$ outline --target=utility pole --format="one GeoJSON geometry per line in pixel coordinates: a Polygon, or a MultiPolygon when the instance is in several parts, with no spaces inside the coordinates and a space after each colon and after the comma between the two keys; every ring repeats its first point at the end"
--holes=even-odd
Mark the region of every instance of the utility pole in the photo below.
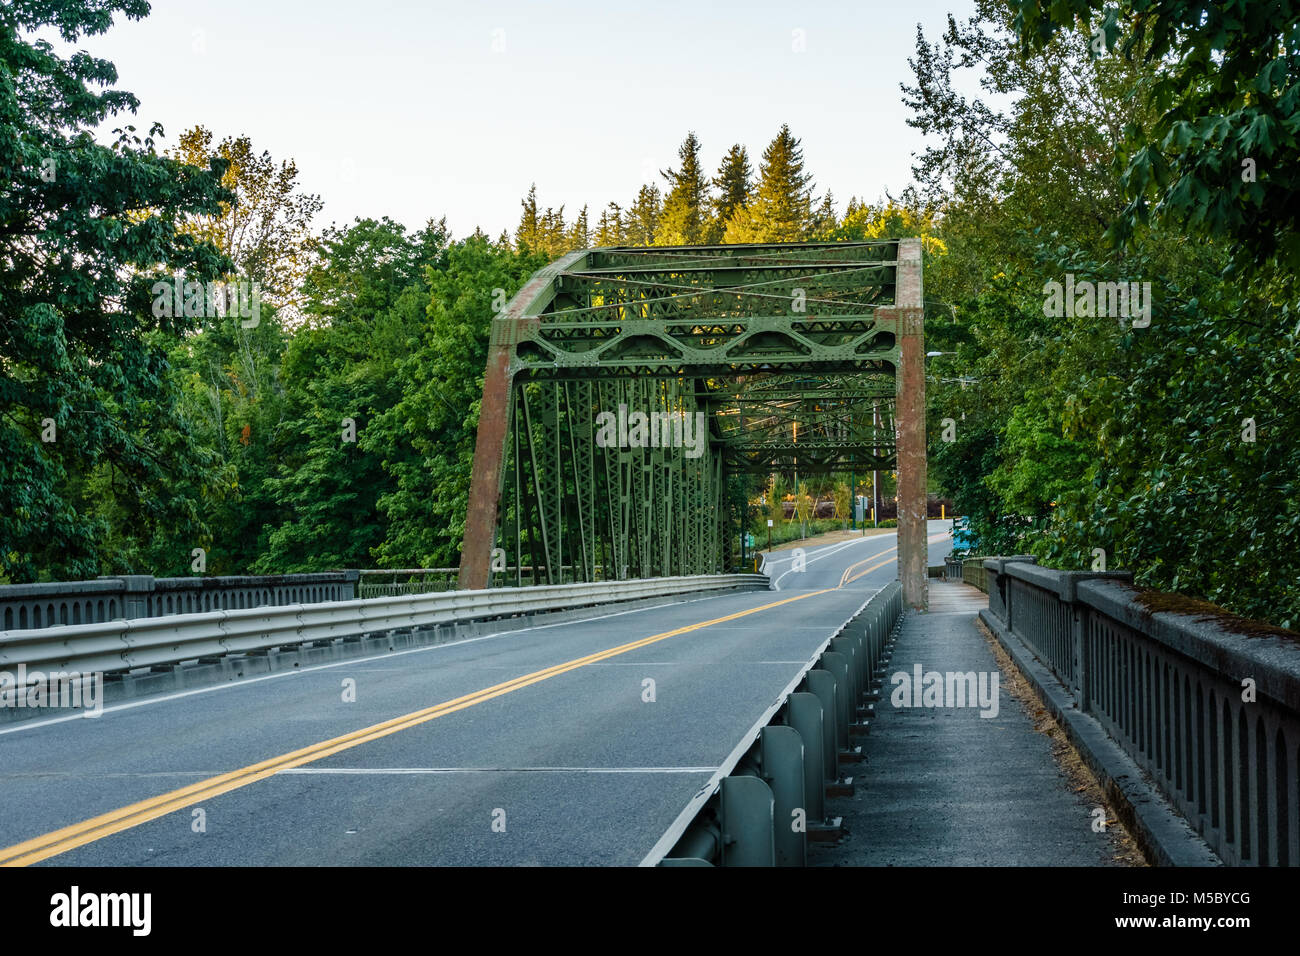
{"type": "Polygon", "coordinates": [[[857,505],[856,498],[856,467],[855,465],[851,474],[850,503],[851,530],[857,530],[856,517],[856,509],[857,505]]]}
{"type": "MultiPolygon", "coordinates": [[[[873,477],[872,488],[873,492],[872,515],[873,527],[877,527],[879,520],[879,470],[873,470],[873,477]]],[[[873,402],[873,434],[878,442],[880,424],[879,417],[878,404],[873,402]]],[[[880,448],[878,444],[874,448],[875,458],[879,460],[880,448]]]]}

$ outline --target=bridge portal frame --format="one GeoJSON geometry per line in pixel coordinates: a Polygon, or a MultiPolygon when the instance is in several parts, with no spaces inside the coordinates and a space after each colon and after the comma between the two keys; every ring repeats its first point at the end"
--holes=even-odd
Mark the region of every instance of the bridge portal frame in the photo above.
{"type": "Polygon", "coordinates": [[[568,554],[576,577],[594,578],[598,539],[606,541],[604,578],[621,578],[635,565],[643,573],[704,573],[721,570],[722,488],[727,473],[796,468],[798,473],[897,468],[899,569],[906,603],[924,609],[927,599],[925,408],[922,260],[919,238],[865,242],[602,248],[571,253],[535,273],[492,321],[458,582],[460,589],[487,588],[499,533],[516,552],[510,563],[524,564],[518,552],[527,522],[534,567],[544,567],[550,583],[562,581],[568,554]],[[648,448],[643,455],[592,453],[595,411],[635,394],[650,412],[703,413],[708,426],[707,453],[693,466],[648,448]],[[583,497],[600,496],[602,487],[611,496],[600,516],[583,497]],[[636,543],[643,553],[629,555],[632,535],[656,536],[636,543]],[[671,539],[689,553],[669,555],[671,539]]]}

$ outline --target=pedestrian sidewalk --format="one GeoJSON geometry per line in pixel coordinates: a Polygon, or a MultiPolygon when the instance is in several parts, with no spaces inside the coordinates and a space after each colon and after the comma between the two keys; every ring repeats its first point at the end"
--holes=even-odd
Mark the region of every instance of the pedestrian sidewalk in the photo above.
{"type": "Polygon", "coordinates": [[[860,742],[867,762],[852,767],[855,795],[828,800],[828,813],[842,817],[849,837],[838,846],[819,850],[809,861],[815,865],[975,866],[1018,865],[1077,866],[1116,865],[1116,834],[1094,830],[1096,801],[1086,796],[1053,758],[1051,738],[1037,731],[1028,712],[1008,690],[1009,676],[999,672],[996,658],[975,623],[988,597],[967,584],[930,581],[930,611],[905,613],[868,736],[860,742]],[[943,680],[924,676],[936,671],[943,680]]]}

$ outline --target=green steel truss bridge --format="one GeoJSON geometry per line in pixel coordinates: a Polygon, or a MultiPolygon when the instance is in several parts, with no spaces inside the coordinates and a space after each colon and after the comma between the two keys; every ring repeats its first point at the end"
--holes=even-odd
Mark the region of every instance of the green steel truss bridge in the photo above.
{"type": "Polygon", "coordinates": [[[0,789],[0,865],[117,865],[768,865],[984,862],[1085,866],[1116,863],[1113,837],[1088,825],[1079,794],[1044,748],[1021,749],[1033,737],[1035,705],[999,695],[997,675],[1012,668],[1063,726],[1147,860],[1159,866],[1294,865],[1300,858],[1300,643],[1193,611],[1157,610],[1127,571],[1053,571],[1022,555],[948,562],[928,615],[903,612],[927,604],[921,249],[919,241],[584,251],[539,270],[494,321],[458,591],[396,590],[397,579],[425,572],[392,570],[394,592],[356,599],[360,572],[166,580],[137,575],[0,587],[0,705],[6,783],[0,789]],[[766,574],[728,574],[739,529],[728,506],[746,475],[880,467],[899,470],[899,534],[811,548],[805,569],[783,589],[795,555],[774,558],[766,574]],[[366,669],[364,697],[335,697],[340,664],[402,659],[366,669]],[[943,668],[943,701],[930,701],[925,668],[943,668]],[[222,767],[176,780],[175,767],[209,766],[217,739],[222,767]],[[919,722],[909,708],[934,707],[953,716],[919,722]],[[868,799],[845,801],[859,775],[870,781],[868,799]],[[194,830],[200,808],[226,823],[194,830]],[[1251,675],[1259,695],[1242,695],[1242,675],[1251,675]],[[899,814],[921,823],[898,833],[899,814]]]}
{"type": "Polygon", "coordinates": [[[924,398],[920,240],[858,242],[593,249],[570,254],[537,272],[493,320],[460,571],[460,588],[525,583],[492,574],[494,568],[531,566],[535,583],[708,574],[734,567],[739,531],[737,476],[746,473],[807,475],[837,471],[899,470],[901,568],[920,575],[906,596],[924,603],[924,398]],[[915,374],[899,374],[910,360],[915,374]]]}

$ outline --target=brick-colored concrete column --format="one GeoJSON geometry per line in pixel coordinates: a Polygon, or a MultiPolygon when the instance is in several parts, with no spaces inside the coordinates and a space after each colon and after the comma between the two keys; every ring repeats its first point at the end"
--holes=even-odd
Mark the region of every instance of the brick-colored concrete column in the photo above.
{"type": "Polygon", "coordinates": [[[481,589],[489,587],[491,550],[495,543],[504,457],[507,439],[512,382],[509,366],[510,350],[507,343],[500,341],[499,331],[503,320],[498,319],[493,322],[493,341],[490,346],[472,469],[465,531],[458,577],[458,590],[481,589]]]}
{"type": "Polygon", "coordinates": [[[928,555],[926,530],[927,488],[925,369],[921,240],[914,238],[899,240],[894,316],[897,322],[900,363],[897,372],[896,426],[897,430],[898,557],[899,573],[905,603],[918,610],[928,606],[928,555]]]}

